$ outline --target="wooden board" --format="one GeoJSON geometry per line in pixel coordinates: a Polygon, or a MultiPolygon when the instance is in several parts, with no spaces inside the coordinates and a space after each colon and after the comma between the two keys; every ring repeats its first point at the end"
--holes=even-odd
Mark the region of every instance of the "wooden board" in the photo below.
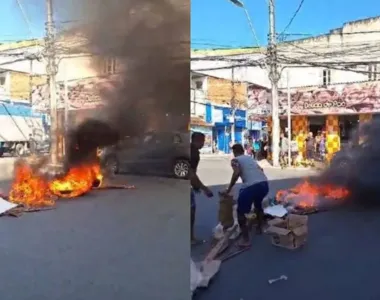
{"type": "Polygon", "coordinates": [[[206,262],[212,261],[213,260],[222,252],[226,250],[226,249],[230,244],[230,237],[235,233],[238,228],[237,224],[236,226],[235,224],[234,227],[226,232],[223,237],[223,238],[218,241],[215,245],[215,246],[211,248],[211,249],[206,256],[203,261],[206,262]]]}

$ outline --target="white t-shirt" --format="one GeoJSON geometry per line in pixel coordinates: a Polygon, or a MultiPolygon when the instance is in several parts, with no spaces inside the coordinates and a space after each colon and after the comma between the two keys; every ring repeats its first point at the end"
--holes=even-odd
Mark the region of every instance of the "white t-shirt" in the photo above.
{"type": "Polygon", "coordinates": [[[258,164],[256,160],[255,161],[252,157],[245,155],[241,155],[232,159],[231,164],[233,167],[237,164],[241,170],[241,174],[240,175],[243,183],[243,187],[247,187],[257,183],[264,182],[268,180],[266,176],[259,165],[258,164]]]}

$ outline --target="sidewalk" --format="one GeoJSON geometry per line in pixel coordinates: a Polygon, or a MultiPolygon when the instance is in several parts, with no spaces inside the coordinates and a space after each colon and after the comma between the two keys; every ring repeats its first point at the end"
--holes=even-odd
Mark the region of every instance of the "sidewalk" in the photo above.
{"type": "Polygon", "coordinates": [[[202,154],[202,153],[200,154],[201,158],[212,159],[228,159],[232,158],[232,154],[218,153],[212,153],[202,154]]]}
{"type": "Polygon", "coordinates": [[[276,169],[293,170],[298,171],[298,170],[302,171],[309,170],[322,170],[326,168],[326,165],[323,163],[319,162],[315,162],[315,166],[313,167],[301,167],[303,166],[297,167],[287,167],[283,168],[279,167],[273,167],[271,163],[267,160],[260,160],[262,161],[258,161],[258,163],[261,167],[265,169],[266,168],[276,169]]]}

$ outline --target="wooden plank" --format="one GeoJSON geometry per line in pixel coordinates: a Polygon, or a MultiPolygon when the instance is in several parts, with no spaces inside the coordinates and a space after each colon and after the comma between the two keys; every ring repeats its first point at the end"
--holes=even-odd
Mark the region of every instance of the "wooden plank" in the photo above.
{"type": "Polygon", "coordinates": [[[219,240],[216,244],[208,253],[203,261],[206,262],[208,262],[214,260],[221,252],[221,251],[226,249],[226,244],[229,245],[229,240],[233,233],[234,234],[238,228],[237,224],[236,226],[235,224],[230,230],[226,231],[223,238],[219,240]]]}

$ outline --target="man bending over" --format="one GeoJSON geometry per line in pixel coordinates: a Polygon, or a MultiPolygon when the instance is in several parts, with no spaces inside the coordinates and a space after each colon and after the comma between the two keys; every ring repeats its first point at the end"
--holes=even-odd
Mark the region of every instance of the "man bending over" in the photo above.
{"type": "Polygon", "coordinates": [[[203,240],[199,240],[195,237],[194,230],[196,209],[195,194],[200,192],[202,190],[206,196],[210,198],[214,196],[211,190],[203,184],[197,175],[197,169],[199,164],[200,158],[200,149],[204,146],[205,140],[205,134],[198,132],[194,132],[191,137],[191,150],[190,171],[191,193],[190,197],[191,203],[191,245],[195,245],[200,244],[204,242],[203,240]]]}
{"type": "Polygon", "coordinates": [[[231,162],[233,172],[230,183],[225,193],[230,194],[233,187],[239,178],[241,177],[243,184],[237,200],[237,208],[238,222],[241,230],[242,236],[239,246],[244,247],[250,247],[250,239],[249,230],[247,226],[247,219],[245,215],[251,212],[252,203],[254,206],[254,211],[257,217],[258,226],[257,227],[257,232],[261,233],[263,218],[264,214],[262,204],[263,200],[269,192],[268,180],[262,169],[252,157],[245,155],[243,146],[239,144],[235,144],[232,148],[234,157],[231,162]]]}

